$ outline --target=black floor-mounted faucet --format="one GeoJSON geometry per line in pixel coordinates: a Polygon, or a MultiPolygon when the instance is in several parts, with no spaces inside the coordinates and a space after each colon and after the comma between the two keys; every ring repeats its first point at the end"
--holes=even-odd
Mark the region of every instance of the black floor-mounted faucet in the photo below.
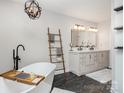
{"type": "Polygon", "coordinates": [[[25,47],[21,44],[17,46],[16,51],[16,57],[15,54],[15,49],[13,49],[13,54],[14,66],[14,70],[18,70],[19,65],[18,67],[18,61],[21,60],[19,56],[18,55],[18,51],[19,47],[22,47],[25,52],[25,47]]]}

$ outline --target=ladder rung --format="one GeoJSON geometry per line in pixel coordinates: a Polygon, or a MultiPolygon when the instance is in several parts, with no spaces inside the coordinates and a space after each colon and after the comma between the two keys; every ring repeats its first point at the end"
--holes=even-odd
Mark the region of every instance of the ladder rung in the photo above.
{"type": "Polygon", "coordinates": [[[63,63],[65,61],[59,61],[57,62],[50,62],[53,63],[63,63]]]}
{"type": "Polygon", "coordinates": [[[63,68],[61,69],[56,69],[56,71],[63,70],[65,69],[63,68]]]}
{"type": "Polygon", "coordinates": [[[62,42],[59,40],[47,40],[50,42],[62,42]]]}
{"type": "Polygon", "coordinates": [[[65,54],[63,54],[52,54],[49,56],[61,56],[65,54]]]}
{"type": "Polygon", "coordinates": [[[48,47],[51,48],[63,48],[61,47],[48,47]]]}
{"type": "Polygon", "coordinates": [[[60,36],[60,34],[57,34],[49,33],[49,35],[53,35],[60,36]]]}

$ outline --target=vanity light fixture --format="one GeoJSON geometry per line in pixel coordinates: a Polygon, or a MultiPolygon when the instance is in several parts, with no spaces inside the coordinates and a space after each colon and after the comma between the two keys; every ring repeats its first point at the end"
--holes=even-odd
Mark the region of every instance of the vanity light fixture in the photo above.
{"type": "Polygon", "coordinates": [[[34,20],[39,18],[41,14],[42,9],[39,5],[39,3],[35,0],[27,0],[29,1],[25,2],[25,9],[24,9],[27,14],[29,17],[30,18],[34,20]]]}
{"type": "Polygon", "coordinates": [[[74,29],[78,29],[78,25],[75,24],[74,27],[74,29]]]}
{"type": "Polygon", "coordinates": [[[82,25],[75,24],[74,27],[75,30],[77,30],[81,31],[85,30],[85,27],[82,25]]]}
{"type": "Polygon", "coordinates": [[[95,32],[97,32],[99,30],[95,27],[89,27],[88,31],[95,32]]]}

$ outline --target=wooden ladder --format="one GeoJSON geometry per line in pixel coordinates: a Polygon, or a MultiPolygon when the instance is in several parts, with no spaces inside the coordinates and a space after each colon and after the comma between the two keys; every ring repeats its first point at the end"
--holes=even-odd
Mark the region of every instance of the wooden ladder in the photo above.
{"type": "Polygon", "coordinates": [[[66,81],[65,68],[64,57],[62,43],[60,28],[58,31],[60,33],[56,34],[50,33],[50,29],[48,27],[48,38],[49,46],[49,50],[50,62],[56,64],[56,65],[61,64],[62,64],[62,68],[56,69],[56,71],[58,71],[63,70],[65,78],[66,81]],[[58,57],[59,54],[59,57],[61,57],[61,61],[53,61],[53,57],[57,57],[56,58],[58,57]],[[62,52],[58,54],[57,53],[52,54],[54,53],[52,53],[54,49],[55,52],[58,47],[60,50],[62,52]],[[51,36],[54,35],[54,38],[55,39],[55,37],[58,37],[58,40],[55,40],[52,42],[51,41],[51,36]],[[53,43],[56,44],[54,43],[59,43],[59,47],[55,46],[57,45],[52,46],[51,44],[53,43]]]}

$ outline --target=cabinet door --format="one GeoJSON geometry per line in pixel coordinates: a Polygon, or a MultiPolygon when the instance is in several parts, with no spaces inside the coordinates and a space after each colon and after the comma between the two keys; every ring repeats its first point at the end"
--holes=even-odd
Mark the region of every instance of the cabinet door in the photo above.
{"type": "Polygon", "coordinates": [[[95,71],[96,69],[96,53],[94,51],[93,53],[89,53],[87,54],[86,67],[86,73],[90,73],[95,71]]]}
{"type": "Polygon", "coordinates": [[[97,69],[97,53],[95,51],[92,56],[92,65],[93,71],[96,71],[97,69]]]}
{"type": "Polygon", "coordinates": [[[81,55],[80,53],[80,57],[79,62],[80,60],[79,65],[80,75],[84,75],[86,71],[85,69],[86,67],[86,55],[87,57],[86,53],[82,53],[81,55]]]}
{"type": "Polygon", "coordinates": [[[96,58],[96,53],[94,51],[92,54],[91,52],[90,64],[91,65],[95,66],[96,58]]]}
{"type": "Polygon", "coordinates": [[[91,55],[90,53],[86,53],[86,66],[90,65],[91,55]]]}
{"type": "Polygon", "coordinates": [[[95,64],[96,54],[97,53],[88,53],[86,57],[86,65],[94,65],[95,64]]]}
{"type": "Polygon", "coordinates": [[[70,61],[69,63],[71,63],[69,65],[70,71],[77,75],[79,75],[79,54],[77,53],[70,53],[70,59],[69,57],[70,61]]]}
{"type": "Polygon", "coordinates": [[[102,53],[101,52],[97,52],[97,69],[101,69],[102,67],[102,53]]]}
{"type": "Polygon", "coordinates": [[[98,52],[97,55],[97,67],[98,69],[102,69],[109,66],[109,52],[107,51],[101,51],[103,52],[98,52]]]}
{"type": "Polygon", "coordinates": [[[109,65],[109,52],[108,51],[104,51],[103,53],[102,51],[102,66],[104,67],[108,67],[109,65]]]}

